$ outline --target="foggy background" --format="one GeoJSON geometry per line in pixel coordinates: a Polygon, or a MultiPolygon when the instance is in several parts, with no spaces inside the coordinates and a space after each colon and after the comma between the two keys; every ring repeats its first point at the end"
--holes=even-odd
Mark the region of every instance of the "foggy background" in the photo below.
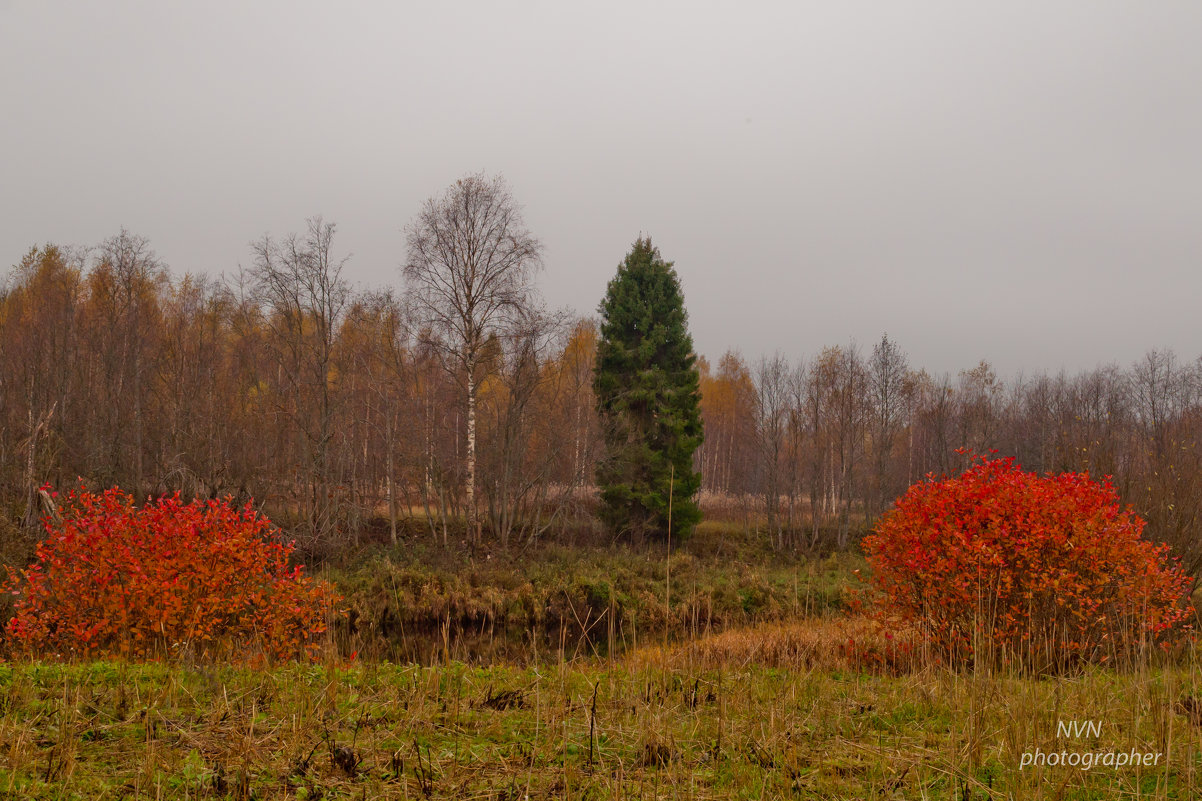
{"type": "Polygon", "coordinates": [[[352,254],[345,275],[360,285],[401,284],[405,226],[425,200],[469,172],[503,173],[546,251],[541,285],[549,303],[592,314],[619,262],[639,233],[649,234],[681,275],[697,349],[714,360],[730,347],[751,358],[776,349],[793,358],[854,340],[867,352],[886,330],[920,367],[957,372],[987,358],[1002,373],[1129,363],[1151,347],[1173,347],[1186,360],[1202,354],[1196,308],[1202,287],[1202,47],[1202,5],[1195,3],[607,3],[588,10],[575,3],[67,3],[0,1],[0,271],[37,244],[96,244],[124,226],[148,239],[173,272],[231,273],[251,263],[250,240],[303,230],[305,217],[320,214],[339,225],[335,251],[352,254]]]}

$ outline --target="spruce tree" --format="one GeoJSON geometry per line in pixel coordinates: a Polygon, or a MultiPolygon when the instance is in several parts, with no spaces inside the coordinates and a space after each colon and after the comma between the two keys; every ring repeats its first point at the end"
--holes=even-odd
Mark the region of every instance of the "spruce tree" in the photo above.
{"type": "Polygon", "coordinates": [[[648,536],[664,537],[668,534],[669,489],[671,485],[671,532],[674,538],[687,533],[702,517],[695,498],[702,477],[693,468],[693,454],[703,440],[698,372],[679,280],[672,264],[663,260],[649,238],[639,238],[618,269],[598,310],[602,316],[594,377],[594,388],[607,451],[596,469],[601,494],[603,521],[612,532],[638,541],[648,536]]]}

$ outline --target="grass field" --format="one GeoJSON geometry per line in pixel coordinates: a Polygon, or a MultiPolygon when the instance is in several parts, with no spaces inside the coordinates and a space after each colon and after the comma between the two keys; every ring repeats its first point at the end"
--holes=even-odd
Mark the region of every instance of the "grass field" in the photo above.
{"type": "MultiPolygon", "coordinates": [[[[835,659],[793,666],[744,664],[710,667],[705,640],[685,648],[650,648],[617,660],[511,667],[358,665],[288,666],[267,670],[100,663],[78,665],[0,664],[0,799],[111,798],[398,798],[526,799],[547,798],[1120,799],[1193,799],[1202,793],[1202,704],[1194,706],[1200,672],[1183,666],[1116,673],[1097,670],[1070,677],[1038,679],[929,670],[902,676],[871,675],[835,659]],[[1160,753],[1154,766],[1028,767],[1020,770],[1024,752],[1160,753]],[[1100,721],[1100,732],[1077,738],[1058,736],[1059,721],[1100,721]]],[[[838,620],[817,623],[837,631],[838,620]]]]}
{"type": "Polygon", "coordinates": [[[426,548],[418,544],[367,552],[360,560],[328,570],[354,612],[323,665],[284,665],[261,670],[223,665],[0,662],[0,799],[778,799],[1202,799],[1202,674],[1196,652],[1118,672],[1099,669],[1048,678],[933,668],[921,652],[897,648],[908,636],[847,612],[844,595],[862,556],[783,557],[732,527],[708,526],[672,553],[591,543],[549,543],[514,553],[426,548]]]}

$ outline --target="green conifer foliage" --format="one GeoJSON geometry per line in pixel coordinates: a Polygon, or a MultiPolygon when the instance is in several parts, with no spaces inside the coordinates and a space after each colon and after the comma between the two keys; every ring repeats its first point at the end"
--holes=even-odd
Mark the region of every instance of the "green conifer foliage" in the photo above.
{"type": "Polygon", "coordinates": [[[669,489],[671,484],[671,532],[674,538],[688,533],[702,517],[695,498],[702,477],[693,469],[693,454],[702,442],[699,377],[679,280],[670,262],[665,262],[649,239],[639,238],[610,282],[599,310],[602,317],[594,378],[594,388],[607,451],[597,467],[597,479],[601,492],[603,522],[615,533],[639,540],[649,536],[662,538],[668,535],[669,489]]]}

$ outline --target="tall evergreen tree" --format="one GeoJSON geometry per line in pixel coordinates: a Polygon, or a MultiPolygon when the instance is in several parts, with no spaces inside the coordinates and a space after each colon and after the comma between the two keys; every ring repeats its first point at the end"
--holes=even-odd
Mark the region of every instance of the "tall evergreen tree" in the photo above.
{"type": "Polygon", "coordinates": [[[672,535],[686,534],[702,517],[695,499],[701,477],[693,468],[693,454],[703,440],[698,372],[679,280],[672,264],[663,260],[649,238],[639,238],[610,282],[599,310],[602,317],[594,377],[594,388],[607,451],[597,467],[597,479],[601,492],[603,522],[615,533],[640,540],[647,536],[667,536],[670,502],[672,535]]]}

